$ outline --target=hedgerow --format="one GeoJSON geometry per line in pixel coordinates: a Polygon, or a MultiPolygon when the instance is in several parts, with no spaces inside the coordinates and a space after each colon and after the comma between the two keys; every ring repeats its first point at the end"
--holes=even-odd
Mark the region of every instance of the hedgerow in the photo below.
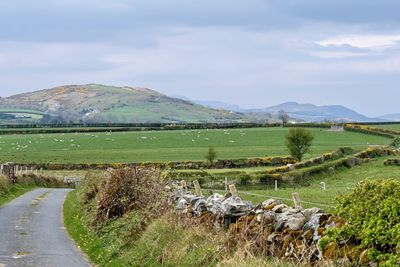
{"type": "Polygon", "coordinates": [[[363,250],[359,252],[360,261],[371,261],[376,262],[381,266],[400,266],[400,180],[388,179],[386,180],[365,180],[357,185],[356,189],[348,195],[338,199],[339,203],[336,210],[336,214],[346,220],[347,224],[340,228],[335,228],[327,233],[326,237],[322,239],[320,245],[323,250],[329,246],[339,248],[356,246],[363,250]]]}
{"type": "Polygon", "coordinates": [[[400,132],[392,130],[380,128],[372,127],[366,125],[347,124],[343,127],[347,131],[357,132],[362,133],[375,135],[387,137],[394,139],[398,134],[399,136],[400,132]]]}

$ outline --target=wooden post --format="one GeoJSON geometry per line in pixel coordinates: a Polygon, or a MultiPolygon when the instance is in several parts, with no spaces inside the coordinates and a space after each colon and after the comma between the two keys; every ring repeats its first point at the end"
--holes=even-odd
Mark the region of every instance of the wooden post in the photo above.
{"type": "Polygon", "coordinates": [[[325,191],[326,190],[326,186],[325,182],[321,182],[320,184],[323,190],[325,191]]]}
{"type": "Polygon", "coordinates": [[[279,181],[275,180],[275,191],[278,191],[278,182],[279,181]]]}
{"type": "Polygon", "coordinates": [[[181,184],[182,188],[187,189],[187,184],[185,180],[181,180],[181,184]]]}
{"type": "Polygon", "coordinates": [[[294,207],[301,207],[301,203],[299,194],[297,192],[293,192],[295,193],[292,193],[292,199],[294,203],[294,207]]]}
{"type": "Polygon", "coordinates": [[[198,181],[199,180],[197,180],[193,181],[193,182],[195,189],[196,195],[201,196],[202,196],[202,193],[200,185],[198,181]]]}
{"type": "Polygon", "coordinates": [[[237,197],[238,195],[237,189],[236,188],[234,184],[230,184],[232,185],[229,185],[229,189],[232,196],[237,197]]]}

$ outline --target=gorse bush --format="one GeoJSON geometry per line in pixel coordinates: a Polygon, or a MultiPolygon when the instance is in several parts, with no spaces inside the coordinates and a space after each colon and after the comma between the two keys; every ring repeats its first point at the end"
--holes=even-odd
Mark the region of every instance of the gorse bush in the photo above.
{"type": "Polygon", "coordinates": [[[103,186],[99,188],[97,195],[97,205],[94,217],[94,223],[96,224],[105,222],[110,219],[118,218],[131,211],[140,211],[144,213],[143,217],[151,217],[157,211],[158,213],[160,208],[164,203],[164,184],[161,180],[161,176],[159,171],[151,169],[127,168],[112,171],[111,176],[103,186]]]}
{"type": "Polygon", "coordinates": [[[349,222],[344,226],[328,232],[321,242],[322,247],[325,247],[328,243],[333,242],[339,244],[356,245],[363,250],[369,261],[378,262],[380,266],[400,266],[400,180],[389,179],[387,180],[366,180],[357,185],[356,189],[350,194],[340,199],[337,207],[336,214],[349,222]]]}
{"type": "Polygon", "coordinates": [[[120,260],[125,258],[147,227],[154,219],[162,216],[168,208],[169,204],[165,188],[165,184],[158,170],[147,168],[126,168],[108,171],[93,171],[88,173],[75,192],[70,193],[77,196],[77,200],[69,204],[74,204],[79,212],[73,216],[68,218],[82,223],[84,229],[89,233],[86,237],[93,235],[97,239],[96,244],[88,244],[86,240],[81,235],[75,236],[83,242],[82,246],[85,251],[91,250],[89,253],[92,260],[93,260],[101,266],[132,266],[120,262],[120,260]]]}

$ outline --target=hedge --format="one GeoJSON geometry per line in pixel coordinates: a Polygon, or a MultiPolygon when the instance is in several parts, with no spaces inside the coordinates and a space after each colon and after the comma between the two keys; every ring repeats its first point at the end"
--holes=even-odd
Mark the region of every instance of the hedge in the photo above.
{"type": "Polygon", "coordinates": [[[292,164],[296,162],[292,157],[264,157],[262,158],[230,159],[223,159],[215,161],[211,166],[205,161],[192,161],[170,162],[166,163],[160,162],[151,162],[129,163],[104,163],[82,164],[59,164],[55,163],[25,164],[14,163],[17,165],[35,169],[54,170],[79,170],[96,169],[105,170],[109,168],[113,168],[116,169],[126,167],[145,167],[161,169],[177,169],[175,170],[188,169],[197,170],[207,168],[215,169],[240,168],[261,167],[276,166],[280,166],[288,164],[292,164]]]}
{"type": "Polygon", "coordinates": [[[400,132],[392,130],[380,128],[372,127],[365,125],[346,124],[344,127],[344,128],[346,131],[350,131],[362,133],[375,135],[387,137],[394,139],[398,135],[400,135],[400,132]]]}
{"type": "Polygon", "coordinates": [[[400,159],[389,159],[385,161],[384,164],[384,165],[389,166],[400,166],[400,159]]]}
{"type": "MultiPolygon", "coordinates": [[[[299,165],[304,164],[302,168],[293,170],[286,166],[275,168],[275,172],[270,170],[257,172],[250,175],[253,184],[266,185],[273,185],[276,179],[280,184],[291,184],[308,182],[311,177],[319,174],[328,173],[341,168],[350,168],[362,164],[370,159],[387,156],[399,155],[399,151],[384,147],[379,147],[375,148],[370,148],[352,155],[328,160],[320,164],[309,166],[303,163],[298,163],[299,165]]],[[[212,175],[204,171],[201,175],[192,174],[189,179],[194,179],[199,176],[204,180],[209,179],[214,180],[223,179],[228,173],[212,175]]],[[[240,180],[240,175],[247,174],[244,172],[236,174],[234,173],[231,174],[237,176],[235,180],[240,180]]],[[[170,178],[178,178],[173,176],[170,178]]],[[[314,161],[319,163],[319,160],[314,161]]],[[[185,177],[189,178],[189,176],[185,177]]]]}
{"type": "MultiPolygon", "coordinates": [[[[209,123],[175,124],[151,123],[131,123],[123,124],[101,123],[96,124],[26,124],[4,125],[0,125],[0,131],[0,135],[19,134],[30,134],[65,133],[77,133],[100,132],[115,132],[130,131],[175,130],[211,129],[224,129],[247,128],[274,127],[280,127],[283,125],[279,123],[266,124],[252,123],[209,123]],[[7,131],[1,130],[2,129],[8,129],[7,131]]],[[[330,128],[332,124],[324,123],[301,123],[297,124],[285,124],[284,127],[294,127],[317,128],[330,128]]]]}

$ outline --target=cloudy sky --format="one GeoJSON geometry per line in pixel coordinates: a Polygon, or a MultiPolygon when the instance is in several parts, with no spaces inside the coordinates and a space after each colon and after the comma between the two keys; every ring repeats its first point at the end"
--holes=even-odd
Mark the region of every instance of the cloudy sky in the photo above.
{"type": "Polygon", "coordinates": [[[343,104],[370,116],[400,112],[400,6],[400,0],[365,1],[359,0],[141,0],[0,0],[0,97],[66,84],[99,83],[148,87],[170,95],[180,95],[199,100],[217,100],[237,104],[246,107],[263,107],[290,101],[319,104],[343,104]]]}

